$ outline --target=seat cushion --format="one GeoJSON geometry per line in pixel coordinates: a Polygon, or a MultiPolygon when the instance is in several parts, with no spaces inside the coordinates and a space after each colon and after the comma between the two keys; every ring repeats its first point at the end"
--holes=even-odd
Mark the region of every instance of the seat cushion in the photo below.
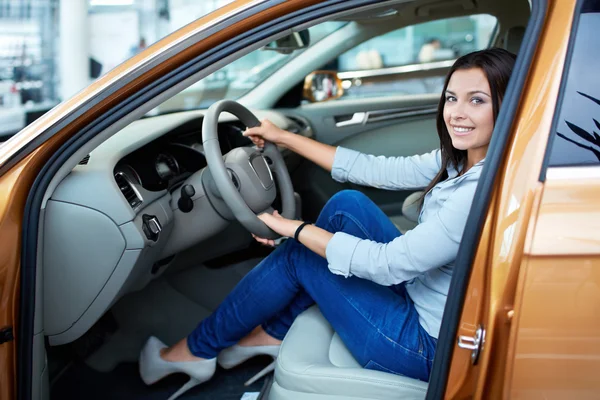
{"type": "Polygon", "coordinates": [[[392,222],[398,229],[403,235],[410,230],[414,229],[417,225],[417,223],[412,221],[412,220],[407,219],[405,216],[401,215],[391,215],[389,217],[392,222]]]}
{"type": "Polygon", "coordinates": [[[402,215],[394,215],[390,216],[391,220],[399,230],[403,234],[412,229],[418,224],[418,219],[420,211],[420,202],[423,192],[421,191],[417,191],[407,196],[402,205],[402,215]]]}
{"type": "Polygon", "coordinates": [[[399,375],[362,368],[350,353],[316,306],[314,306],[298,316],[282,344],[276,366],[274,383],[269,396],[269,400],[349,399],[424,399],[426,394],[427,383],[399,375]]]}
{"type": "Polygon", "coordinates": [[[421,199],[423,195],[423,191],[417,191],[407,196],[403,203],[402,208],[402,213],[406,219],[415,223],[415,225],[418,221],[419,213],[420,213],[421,199]]]}

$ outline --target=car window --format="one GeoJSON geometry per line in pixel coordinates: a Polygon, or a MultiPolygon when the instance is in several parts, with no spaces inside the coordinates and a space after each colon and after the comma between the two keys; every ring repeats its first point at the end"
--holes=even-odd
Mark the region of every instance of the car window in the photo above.
{"type": "Polygon", "coordinates": [[[342,54],[337,60],[325,68],[337,70],[344,86],[344,97],[376,97],[388,95],[438,93],[442,90],[444,78],[449,67],[456,58],[470,52],[488,47],[497,23],[496,17],[484,14],[432,21],[402,28],[368,40],[342,54]]]}
{"type": "Polygon", "coordinates": [[[152,115],[166,112],[204,108],[208,108],[211,104],[218,100],[227,99],[235,100],[242,96],[261,83],[275,71],[328,35],[344,26],[348,22],[328,21],[309,28],[310,45],[304,49],[295,50],[289,53],[281,53],[262,49],[256,50],[238,59],[200,80],[165,102],[151,112],[152,115]]]}
{"type": "Polygon", "coordinates": [[[598,66],[600,62],[598,27],[600,23],[600,0],[585,0],[582,5],[581,13],[576,30],[576,35],[568,70],[562,96],[562,102],[558,110],[558,118],[555,124],[553,141],[549,161],[549,166],[588,165],[595,165],[600,164],[600,81],[598,77],[598,66]]]}

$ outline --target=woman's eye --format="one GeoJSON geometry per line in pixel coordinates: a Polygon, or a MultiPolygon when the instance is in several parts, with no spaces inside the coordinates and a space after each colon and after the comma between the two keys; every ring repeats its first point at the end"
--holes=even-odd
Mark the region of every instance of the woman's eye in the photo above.
{"type": "Polygon", "coordinates": [[[480,98],[476,97],[475,97],[471,99],[471,102],[474,104],[480,104],[484,103],[484,100],[480,98]]]}
{"type": "Polygon", "coordinates": [[[446,102],[452,102],[456,101],[456,98],[453,96],[448,95],[447,97],[446,95],[446,102]]]}

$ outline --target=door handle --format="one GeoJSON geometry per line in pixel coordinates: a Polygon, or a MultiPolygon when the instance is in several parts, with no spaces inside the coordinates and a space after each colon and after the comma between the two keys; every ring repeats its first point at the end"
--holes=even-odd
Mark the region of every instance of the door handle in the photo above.
{"type": "Polygon", "coordinates": [[[350,119],[344,120],[337,122],[336,123],[335,127],[345,127],[355,125],[363,124],[366,120],[367,116],[367,112],[356,112],[358,113],[354,113],[350,119]]]}

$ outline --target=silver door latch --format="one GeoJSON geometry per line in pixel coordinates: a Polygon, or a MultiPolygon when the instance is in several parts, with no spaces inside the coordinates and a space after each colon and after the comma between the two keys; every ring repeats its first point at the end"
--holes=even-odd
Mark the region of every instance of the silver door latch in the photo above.
{"type": "Polygon", "coordinates": [[[355,112],[350,119],[337,122],[336,123],[335,127],[344,127],[348,126],[364,124],[368,118],[368,113],[364,112],[355,112]]]}
{"type": "Polygon", "coordinates": [[[458,336],[458,347],[463,349],[472,350],[471,356],[472,364],[476,365],[485,340],[485,330],[481,324],[476,331],[474,337],[463,335],[458,336]]]}

